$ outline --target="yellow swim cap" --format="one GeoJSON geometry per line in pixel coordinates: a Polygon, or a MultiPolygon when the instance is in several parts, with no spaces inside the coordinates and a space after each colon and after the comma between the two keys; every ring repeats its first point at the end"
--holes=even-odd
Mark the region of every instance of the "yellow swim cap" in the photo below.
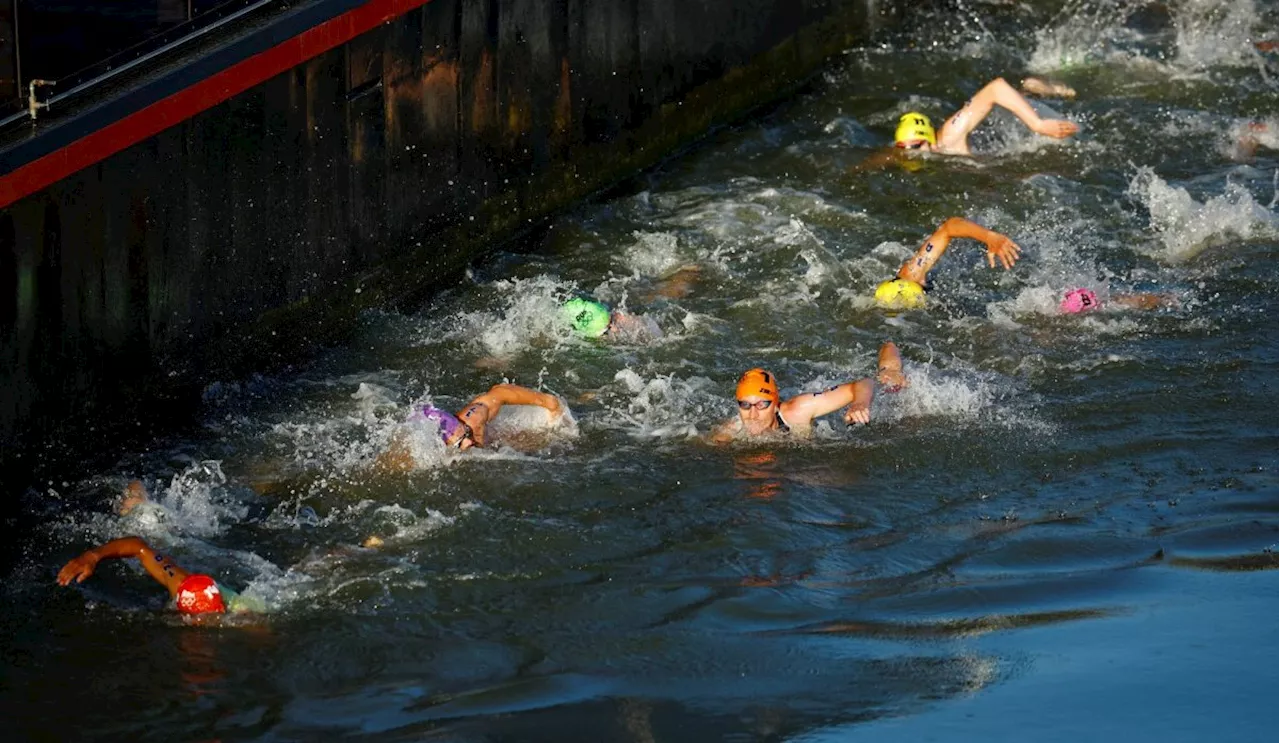
{"type": "Polygon", "coordinates": [[[937,144],[935,132],[928,117],[916,112],[909,112],[901,117],[895,133],[895,145],[902,146],[907,142],[923,140],[935,146],[937,144]]]}
{"type": "Polygon", "coordinates": [[[917,283],[903,279],[897,278],[880,283],[875,291],[875,299],[878,306],[885,309],[915,309],[922,308],[925,304],[925,294],[923,288],[917,283]]]}

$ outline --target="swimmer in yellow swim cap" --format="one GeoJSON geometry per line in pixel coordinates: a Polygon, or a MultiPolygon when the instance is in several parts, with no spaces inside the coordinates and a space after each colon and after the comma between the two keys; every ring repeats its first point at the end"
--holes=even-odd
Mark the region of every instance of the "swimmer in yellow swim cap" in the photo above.
{"type": "Polygon", "coordinates": [[[894,342],[885,342],[880,349],[876,381],[868,378],[836,385],[818,392],[802,394],[785,400],[781,400],[777,378],[768,371],[757,368],[745,372],[739,380],[736,390],[737,416],[715,427],[708,438],[713,443],[720,444],[744,437],[761,437],[770,434],[794,434],[804,436],[811,432],[813,420],[846,407],[844,418],[848,425],[868,423],[877,381],[884,392],[897,392],[907,385],[900,354],[894,342]]]}
{"type": "Polygon", "coordinates": [[[925,292],[932,288],[927,276],[954,238],[968,238],[983,242],[987,248],[987,260],[990,267],[995,268],[997,261],[1008,271],[1020,257],[1020,247],[1006,236],[959,217],[951,217],[943,222],[937,229],[900,268],[895,277],[878,285],[875,292],[876,304],[885,309],[915,309],[925,306],[925,292]]]}
{"type": "MultiPolygon", "coordinates": [[[[895,133],[895,146],[900,149],[913,150],[921,149],[951,155],[971,155],[967,137],[990,113],[993,107],[998,105],[1010,111],[1032,131],[1040,135],[1062,139],[1079,132],[1079,126],[1071,121],[1041,118],[1026,99],[1002,78],[996,78],[981,89],[971,98],[936,131],[928,117],[918,112],[910,112],[901,117],[895,133]]],[[[1045,82],[1036,78],[1027,78],[1023,83],[1023,90],[1031,94],[1073,97],[1076,92],[1061,84],[1045,82]]]]}

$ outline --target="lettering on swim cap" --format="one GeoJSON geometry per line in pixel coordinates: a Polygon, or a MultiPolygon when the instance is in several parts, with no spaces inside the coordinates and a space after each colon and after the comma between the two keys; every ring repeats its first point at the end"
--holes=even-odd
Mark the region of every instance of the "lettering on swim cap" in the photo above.
{"type": "Polygon", "coordinates": [[[925,303],[924,287],[914,282],[899,278],[895,278],[881,283],[877,287],[875,293],[876,304],[883,309],[916,309],[924,307],[925,303]]]}
{"type": "Polygon", "coordinates": [[[566,321],[577,332],[587,337],[598,337],[603,335],[607,332],[611,319],[611,313],[608,307],[599,302],[583,298],[572,298],[562,305],[562,312],[566,321]]]}
{"type": "Polygon", "coordinates": [[[901,144],[916,141],[926,141],[933,145],[937,144],[935,131],[928,117],[916,112],[909,112],[901,117],[895,133],[895,144],[901,144]]]}
{"type": "Polygon", "coordinates": [[[223,613],[226,609],[221,593],[215,581],[207,575],[191,574],[180,585],[175,597],[176,606],[179,612],[186,614],[223,613]]]}

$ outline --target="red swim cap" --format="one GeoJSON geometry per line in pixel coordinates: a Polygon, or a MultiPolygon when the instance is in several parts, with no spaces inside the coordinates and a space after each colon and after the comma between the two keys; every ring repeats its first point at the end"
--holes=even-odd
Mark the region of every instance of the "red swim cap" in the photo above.
{"type": "Polygon", "coordinates": [[[189,576],[182,582],[176,595],[176,605],[179,612],[186,614],[223,613],[226,609],[219,589],[215,581],[210,576],[199,574],[194,574],[189,576]]]}

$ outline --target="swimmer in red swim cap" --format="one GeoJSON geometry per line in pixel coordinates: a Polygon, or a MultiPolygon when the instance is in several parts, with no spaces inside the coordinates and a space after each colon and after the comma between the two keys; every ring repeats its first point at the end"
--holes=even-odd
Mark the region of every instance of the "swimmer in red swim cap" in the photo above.
{"type": "Polygon", "coordinates": [[[206,615],[240,611],[238,594],[220,585],[208,575],[190,573],[176,564],[167,556],[155,551],[141,538],[132,536],[113,540],[85,552],[67,563],[58,573],[57,582],[63,586],[82,582],[92,576],[99,562],[104,559],[136,558],[151,577],[167,589],[174,601],[175,608],[184,615],[206,615]]]}
{"type": "MultiPolygon", "coordinates": [[[[870,405],[874,396],[875,380],[863,379],[834,386],[819,392],[809,393],[781,400],[776,376],[759,368],[746,371],[739,380],[736,391],[737,416],[715,428],[708,439],[713,443],[726,443],[740,437],[757,437],[772,433],[794,433],[806,436],[811,430],[813,420],[845,407],[845,420],[849,425],[869,423],[870,419],[870,405]]],[[[896,392],[908,384],[903,374],[900,354],[895,344],[887,342],[880,348],[877,380],[885,392],[896,392]]]]}

